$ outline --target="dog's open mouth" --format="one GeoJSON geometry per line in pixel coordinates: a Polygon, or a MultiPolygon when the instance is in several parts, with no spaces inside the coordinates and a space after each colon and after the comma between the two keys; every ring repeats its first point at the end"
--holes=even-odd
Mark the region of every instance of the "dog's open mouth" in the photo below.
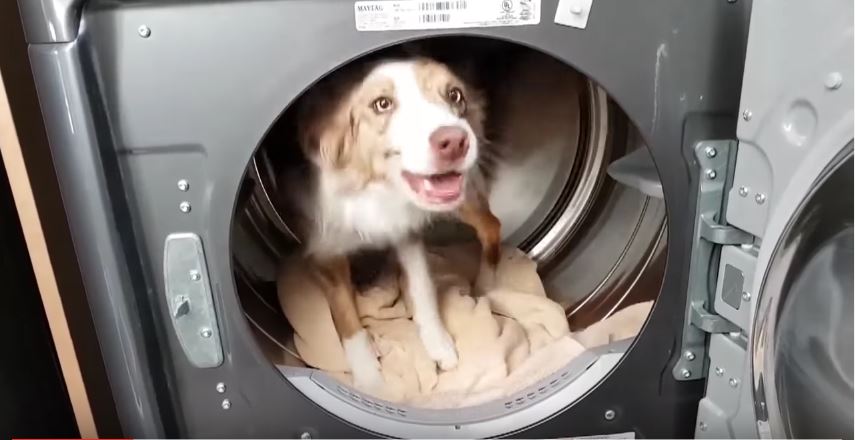
{"type": "Polygon", "coordinates": [[[416,174],[404,171],[402,175],[413,191],[427,202],[433,204],[446,204],[451,203],[461,198],[463,191],[463,185],[464,179],[462,174],[458,172],[450,172],[438,174],[426,175],[416,174]]]}

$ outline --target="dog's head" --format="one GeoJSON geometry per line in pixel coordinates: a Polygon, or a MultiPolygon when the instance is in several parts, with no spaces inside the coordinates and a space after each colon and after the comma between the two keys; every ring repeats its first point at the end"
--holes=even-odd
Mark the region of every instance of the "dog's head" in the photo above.
{"type": "Polygon", "coordinates": [[[396,188],[418,206],[431,211],[446,211],[456,208],[464,198],[467,174],[476,164],[483,137],[484,101],[481,93],[465,83],[446,66],[434,60],[420,59],[381,62],[348,74],[336,75],[304,98],[303,113],[299,123],[300,141],[308,156],[326,173],[335,173],[343,184],[357,190],[371,183],[387,184],[396,188]]]}

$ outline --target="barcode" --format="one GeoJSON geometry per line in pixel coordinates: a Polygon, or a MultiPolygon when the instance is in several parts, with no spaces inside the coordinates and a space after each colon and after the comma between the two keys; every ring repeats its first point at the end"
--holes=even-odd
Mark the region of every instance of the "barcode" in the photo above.
{"type": "MultiPolygon", "coordinates": [[[[456,0],[454,1],[447,1],[427,2],[423,2],[419,3],[419,11],[436,11],[459,10],[467,8],[467,0],[456,0]]],[[[442,21],[448,21],[446,20],[439,20],[442,21]]]]}
{"type": "Polygon", "coordinates": [[[428,23],[447,22],[451,22],[451,14],[424,14],[420,16],[420,23],[428,23]]]}

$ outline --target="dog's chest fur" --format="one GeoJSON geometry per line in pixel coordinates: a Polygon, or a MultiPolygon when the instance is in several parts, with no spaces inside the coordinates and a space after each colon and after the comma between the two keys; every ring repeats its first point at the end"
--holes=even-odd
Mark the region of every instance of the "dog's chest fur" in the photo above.
{"type": "Polygon", "coordinates": [[[430,221],[434,214],[417,208],[396,190],[388,185],[380,183],[372,184],[361,190],[349,193],[326,190],[322,185],[314,194],[315,202],[310,214],[314,219],[311,233],[307,235],[306,249],[310,254],[321,256],[343,255],[362,249],[374,249],[387,247],[405,239],[410,235],[420,232],[430,221]]]}

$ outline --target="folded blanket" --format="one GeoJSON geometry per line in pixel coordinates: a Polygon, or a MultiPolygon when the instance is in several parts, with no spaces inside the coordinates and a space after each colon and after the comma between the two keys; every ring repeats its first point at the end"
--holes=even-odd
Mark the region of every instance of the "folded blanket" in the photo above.
{"type": "MultiPolygon", "coordinates": [[[[453,408],[478,404],[509,395],[531,385],[564,366],[588,347],[632,336],[639,330],[650,308],[649,303],[632,306],[582,332],[571,335],[563,307],[547,297],[533,261],[518,249],[506,248],[498,267],[495,287],[479,296],[473,296],[471,288],[478,266],[478,252],[467,246],[432,248],[428,259],[437,289],[442,318],[456,345],[460,362],[454,370],[441,372],[426,353],[402,291],[405,286],[395,265],[384,268],[375,280],[358,293],[357,302],[360,317],[378,349],[382,371],[386,384],[378,398],[430,408],[453,408]]],[[[305,261],[293,259],[283,263],[277,284],[280,304],[294,331],[294,346],[301,359],[309,366],[326,371],[346,383],[351,382],[342,346],[334,327],[331,314],[323,292],[310,275],[305,261]]]]}

